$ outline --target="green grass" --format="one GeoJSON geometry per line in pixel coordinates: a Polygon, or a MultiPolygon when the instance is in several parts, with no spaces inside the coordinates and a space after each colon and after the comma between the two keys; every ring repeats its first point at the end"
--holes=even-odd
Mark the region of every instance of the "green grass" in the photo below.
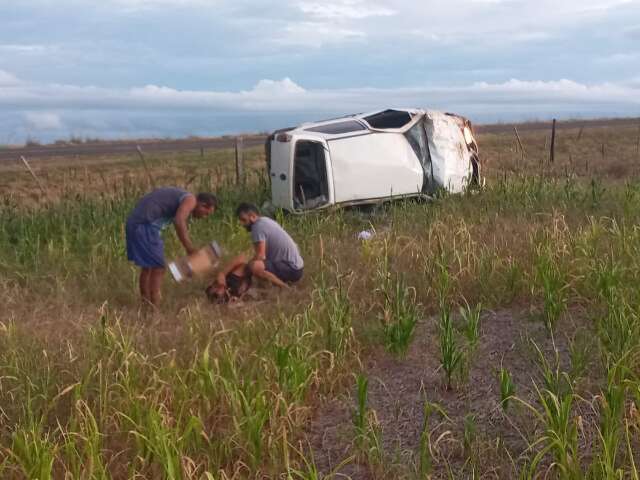
{"type": "MultiPolygon", "coordinates": [[[[4,310],[0,319],[0,473],[5,478],[321,478],[341,462],[360,464],[376,479],[390,475],[393,451],[386,451],[384,413],[372,411],[366,380],[368,360],[392,353],[394,362],[415,362],[414,350],[441,364],[445,387],[452,387],[467,348],[477,362],[494,339],[484,333],[491,311],[524,309],[540,315],[546,328],[537,342],[557,341],[574,330],[583,330],[590,342],[574,339],[566,352],[549,352],[542,345],[534,352],[540,369],[529,366],[529,384],[512,389],[511,375],[518,366],[509,364],[505,350],[492,357],[491,372],[504,369],[494,393],[495,408],[505,407],[502,429],[526,441],[526,448],[500,447],[504,431],[487,431],[479,416],[447,420],[446,427],[429,424],[436,410],[428,397],[423,418],[412,419],[418,433],[407,471],[408,479],[468,468],[455,463],[460,450],[474,451],[473,473],[502,471],[511,458],[516,469],[504,478],[542,478],[547,471],[559,478],[637,478],[640,398],[640,298],[637,285],[640,272],[640,182],[610,184],[538,175],[513,175],[494,179],[482,193],[444,197],[433,203],[398,202],[367,213],[351,210],[278,218],[301,246],[306,262],[306,276],[298,290],[284,295],[270,289],[267,300],[238,309],[214,308],[203,301],[202,284],[165,284],[163,310],[153,318],[139,315],[135,290],[136,272],[125,260],[123,221],[146,184],[126,182],[104,195],[71,196],[33,209],[18,205],[8,196],[0,207],[0,284],[4,310]],[[310,421],[321,414],[321,407],[354,391],[353,374],[359,379],[352,436],[331,469],[321,468],[322,450],[307,437],[310,421]],[[355,233],[374,224],[378,235],[365,243],[355,240],[355,233]],[[426,343],[408,349],[421,327],[426,343]],[[461,329],[452,312],[459,299],[465,300],[459,313],[461,329]],[[527,405],[524,409],[506,408],[508,400],[527,405]],[[580,422],[590,422],[592,428],[580,429],[580,422]]],[[[231,255],[250,248],[249,238],[233,218],[233,208],[240,199],[261,203],[267,196],[265,181],[253,180],[242,190],[206,171],[192,181],[193,190],[215,190],[223,205],[213,218],[192,224],[193,237],[200,243],[217,239],[231,255]]],[[[174,233],[167,235],[167,257],[181,255],[174,233]]],[[[471,383],[441,395],[464,395],[477,387],[471,383]]]]}

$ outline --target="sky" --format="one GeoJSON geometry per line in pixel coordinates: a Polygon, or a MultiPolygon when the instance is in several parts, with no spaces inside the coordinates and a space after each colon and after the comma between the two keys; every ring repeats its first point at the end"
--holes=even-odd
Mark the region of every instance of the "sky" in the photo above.
{"type": "Polygon", "coordinates": [[[255,0],[0,0],[0,145],[20,143],[28,139],[44,142],[72,138],[168,138],[268,131],[312,120],[391,107],[431,108],[461,113],[477,123],[592,117],[640,116],[640,0],[282,0],[275,2],[255,0]]]}

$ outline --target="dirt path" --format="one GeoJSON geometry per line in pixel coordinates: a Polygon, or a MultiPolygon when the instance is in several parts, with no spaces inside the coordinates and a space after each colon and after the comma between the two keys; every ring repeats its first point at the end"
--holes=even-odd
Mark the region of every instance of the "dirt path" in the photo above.
{"type": "MultiPolygon", "coordinates": [[[[464,467],[466,456],[463,446],[465,416],[473,415],[476,433],[475,447],[481,478],[511,478],[514,474],[506,451],[515,459],[527,449],[526,430],[532,427],[531,416],[522,405],[512,402],[509,407],[509,416],[504,415],[500,406],[500,391],[496,372],[502,365],[510,371],[519,397],[535,402],[534,381],[541,384],[536,352],[532,340],[541,348],[550,361],[554,358],[553,345],[541,321],[533,321],[526,312],[487,312],[482,319],[482,335],[469,372],[468,382],[448,392],[444,387],[438,352],[437,320],[433,318],[422,321],[416,332],[416,337],[405,359],[395,358],[381,349],[370,356],[365,368],[369,381],[369,408],[375,411],[382,433],[382,445],[385,456],[403,472],[412,471],[416,453],[419,447],[423,421],[425,400],[438,403],[445,409],[450,422],[436,414],[431,418],[430,426],[432,442],[443,435],[435,454],[433,478],[447,478],[447,463],[458,478],[466,478],[469,473],[464,467]]],[[[351,397],[333,401],[319,411],[309,430],[309,439],[318,468],[325,474],[331,471],[344,459],[355,453],[353,443],[355,434],[352,419],[356,401],[352,392],[351,397]]],[[[388,478],[389,472],[374,474],[365,462],[356,460],[338,471],[353,479],[388,478]]],[[[563,369],[569,366],[568,340],[564,334],[558,334],[555,342],[563,369]]]]}

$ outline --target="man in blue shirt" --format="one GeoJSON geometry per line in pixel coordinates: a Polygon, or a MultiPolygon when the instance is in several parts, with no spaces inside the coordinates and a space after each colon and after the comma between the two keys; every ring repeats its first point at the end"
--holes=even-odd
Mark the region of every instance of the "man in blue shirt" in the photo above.
{"type": "Polygon", "coordinates": [[[160,232],[173,222],[177,235],[188,255],[196,251],[189,236],[187,225],[187,220],[191,217],[198,219],[204,218],[213,213],[217,206],[217,198],[211,193],[200,193],[196,196],[182,189],[174,187],[164,187],[154,190],[140,199],[127,219],[126,228],[126,238],[128,259],[141,268],[139,283],[140,293],[143,300],[155,306],[159,304],[161,293],[161,285],[165,270],[164,247],[160,232]]]}

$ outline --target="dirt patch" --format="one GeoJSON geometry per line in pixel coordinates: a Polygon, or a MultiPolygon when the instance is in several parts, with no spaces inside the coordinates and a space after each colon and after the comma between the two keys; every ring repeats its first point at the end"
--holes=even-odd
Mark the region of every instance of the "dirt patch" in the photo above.
{"type": "MultiPolygon", "coordinates": [[[[438,351],[437,319],[429,318],[421,323],[406,358],[398,359],[381,349],[370,355],[364,366],[369,382],[368,406],[375,412],[381,428],[381,442],[387,462],[397,466],[397,472],[374,473],[366,462],[357,460],[339,469],[339,473],[355,479],[402,477],[413,471],[423,425],[425,401],[436,402],[444,408],[450,420],[434,415],[429,423],[433,442],[444,433],[435,454],[433,478],[447,478],[449,468],[458,478],[469,473],[464,446],[464,429],[465,417],[473,416],[478,473],[493,478],[511,478],[515,475],[509,455],[515,460],[528,448],[528,430],[534,427],[531,416],[525,407],[512,401],[506,416],[500,405],[500,389],[496,372],[502,365],[511,373],[518,397],[535,404],[534,382],[541,384],[537,356],[532,340],[538,345],[550,362],[555,358],[553,344],[541,321],[535,321],[528,312],[498,311],[483,314],[482,335],[469,370],[467,381],[448,391],[444,386],[438,351]]],[[[355,433],[352,418],[355,407],[355,390],[349,397],[333,401],[320,409],[308,432],[309,440],[317,466],[325,474],[332,472],[347,456],[357,455],[354,446],[355,433]]],[[[562,370],[569,368],[569,342],[565,334],[558,333],[555,342],[562,370]]]]}

